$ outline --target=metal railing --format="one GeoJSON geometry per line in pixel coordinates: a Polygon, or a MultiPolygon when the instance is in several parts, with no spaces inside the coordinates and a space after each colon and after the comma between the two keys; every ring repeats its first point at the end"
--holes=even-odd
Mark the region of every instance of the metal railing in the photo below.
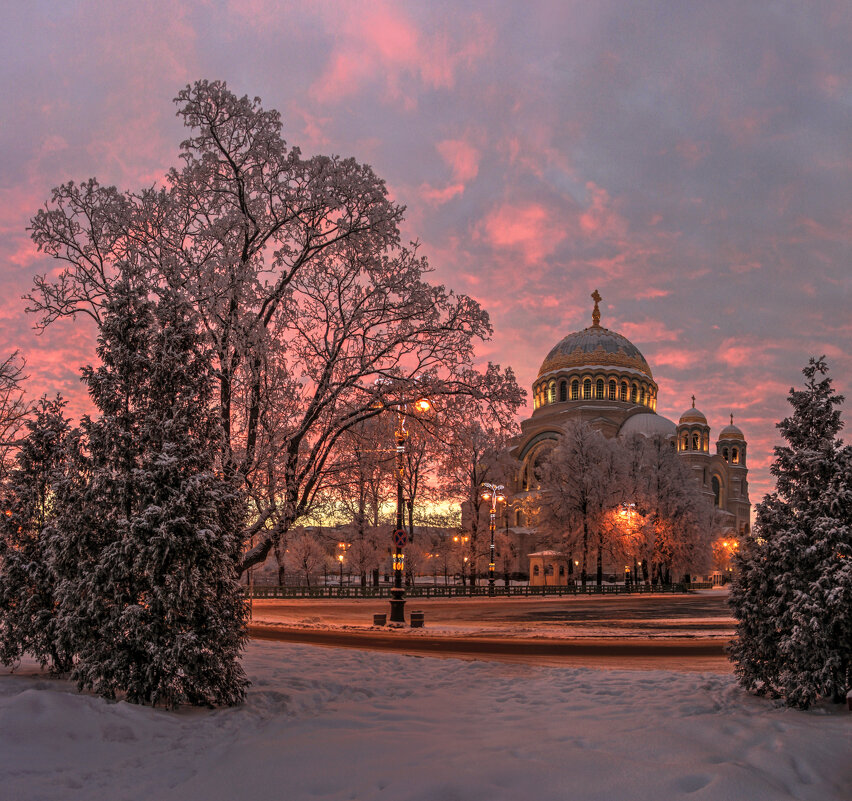
{"type": "MultiPolygon", "coordinates": [[[[632,585],[606,584],[599,586],[590,583],[584,587],[580,584],[567,586],[494,586],[495,597],[532,597],[615,594],[684,593],[690,591],[684,584],[654,585],[636,584],[632,585]]],[[[297,587],[293,586],[262,586],[254,585],[250,594],[253,599],[287,599],[292,598],[331,599],[390,598],[391,586],[368,587],[348,586],[297,587]]],[[[437,585],[406,588],[406,597],[411,598],[440,598],[489,597],[488,586],[437,585]]]]}

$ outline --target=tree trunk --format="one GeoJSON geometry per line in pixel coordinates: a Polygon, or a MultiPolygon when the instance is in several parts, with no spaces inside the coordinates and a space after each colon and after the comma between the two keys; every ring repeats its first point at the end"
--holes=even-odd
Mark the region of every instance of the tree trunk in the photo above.
{"type": "Polygon", "coordinates": [[[603,576],[602,563],[602,545],[603,537],[602,532],[598,532],[598,542],[596,566],[596,581],[598,588],[602,587],[603,576]]]}

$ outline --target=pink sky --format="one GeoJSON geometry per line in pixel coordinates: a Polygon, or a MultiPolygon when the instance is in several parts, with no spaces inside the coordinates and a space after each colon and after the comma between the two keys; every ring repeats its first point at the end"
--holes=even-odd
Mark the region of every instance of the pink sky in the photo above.
{"type": "Polygon", "coordinates": [[[32,395],[60,391],[79,399],[78,366],[93,359],[91,332],[83,321],[62,323],[36,338],[22,300],[36,274],[56,267],[35,252],[24,229],[55,184],[94,176],[125,189],[152,184],[174,163],[182,133],[170,101],[183,85],[199,78],[224,79],[238,94],[258,95],[284,115],[286,139],[309,153],[337,153],[370,163],[408,210],[404,235],[420,239],[438,280],[478,299],[491,313],[496,334],[479,355],[513,366],[528,389],[546,353],[563,335],[591,324],[591,290],[603,294],[602,324],[627,335],[645,355],[660,386],[658,411],[676,420],[694,393],[715,434],[732,413],[749,440],[753,503],[772,485],[768,471],[777,421],[788,412],[785,397],[810,355],[827,354],[838,390],[852,393],[852,325],[850,321],[852,213],[852,19],[845,2],[786,5],[768,2],[659,3],[489,2],[163,2],[133,5],[95,2],[11,4],[1,33],[6,101],[0,131],[0,250],[4,291],[0,306],[0,353],[20,348],[28,360],[32,395]]]}

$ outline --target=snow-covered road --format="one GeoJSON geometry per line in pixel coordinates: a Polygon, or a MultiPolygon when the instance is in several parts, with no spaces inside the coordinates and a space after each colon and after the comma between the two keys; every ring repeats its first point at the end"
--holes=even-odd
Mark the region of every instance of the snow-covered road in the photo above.
{"type": "Polygon", "coordinates": [[[730,675],[598,670],[441,659],[299,645],[252,642],[244,660],[253,683],[246,705],[233,709],[171,713],[76,694],[66,683],[38,677],[0,676],[0,796],[6,801],[67,801],[288,799],[430,801],[614,799],[708,799],[848,801],[852,784],[852,714],[830,705],[803,714],[741,693],[730,675]]]}

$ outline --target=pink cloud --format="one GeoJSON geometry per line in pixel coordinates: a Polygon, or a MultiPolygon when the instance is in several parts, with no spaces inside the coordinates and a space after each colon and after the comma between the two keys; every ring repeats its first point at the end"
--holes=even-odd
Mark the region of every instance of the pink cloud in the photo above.
{"type": "Polygon", "coordinates": [[[520,251],[527,264],[539,263],[554,252],[559,244],[567,236],[564,224],[557,220],[548,208],[538,203],[528,203],[521,206],[505,203],[489,215],[484,222],[485,237],[493,247],[499,249],[504,248],[520,251]]]}
{"type": "Polygon", "coordinates": [[[495,34],[478,18],[471,19],[473,30],[464,31],[465,35],[451,36],[443,30],[428,34],[420,30],[398,4],[378,2],[364,6],[334,5],[334,15],[328,14],[327,23],[334,29],[340,42],[327,67],[313,85],[313,95],[322,102],[333,102],[356,93],[364,83],[378,76],[384,77],[387,96],[412,108],[417,103],[402,90],[401,81],[406,76],[416,77],[426,87],[434,89],[454,87],[457,72],[482,57],[492,46],[495,34]]]}
{"type": "Polygon", "coordinates": [[[590,181],[586,185],[590,200],[587,210],[580,215],[579,222],[581,230],[589,237],[598,240],[606,238],[621,237],[626,233],[627,225],[623,218],[618,215],[614,208],[614,204],[608,192],[603,188],[590,181]]]}

